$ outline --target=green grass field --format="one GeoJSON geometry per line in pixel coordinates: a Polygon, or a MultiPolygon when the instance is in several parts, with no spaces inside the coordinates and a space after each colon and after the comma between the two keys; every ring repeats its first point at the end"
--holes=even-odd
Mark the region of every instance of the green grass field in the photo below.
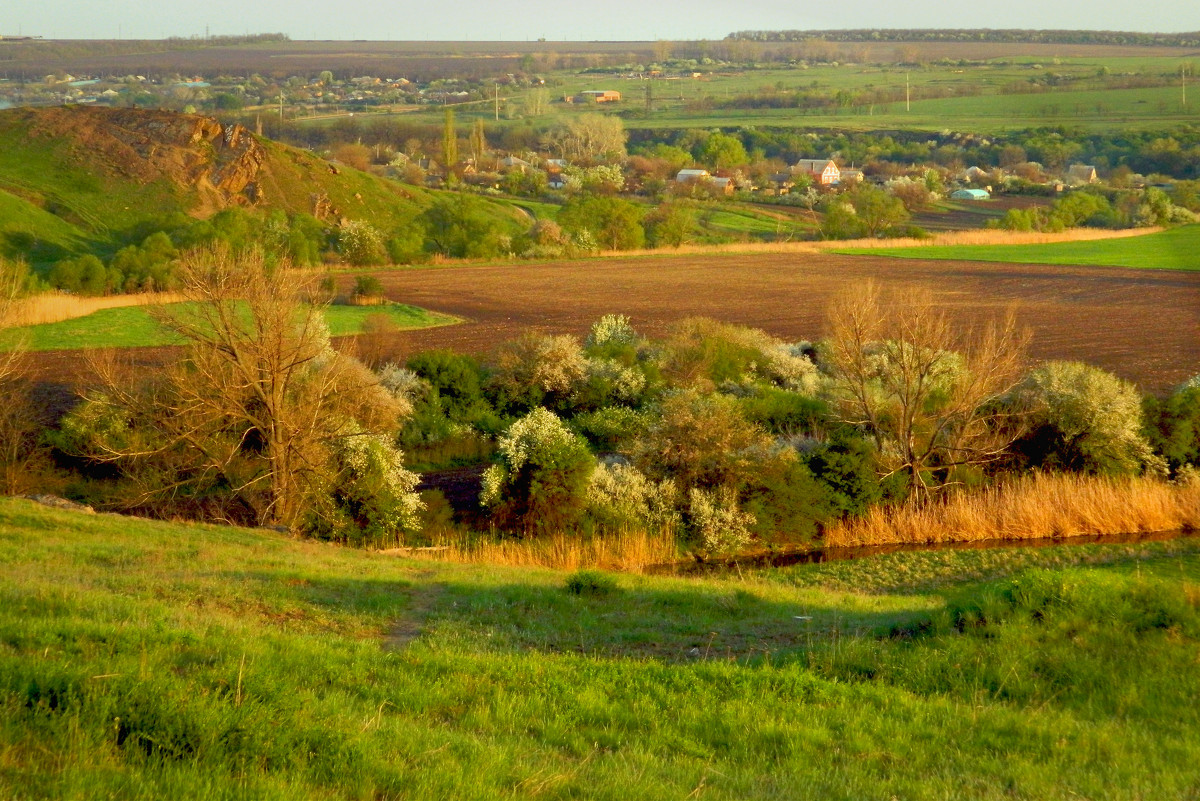
{"type": "MultiPolygon", "coordinates": [[[[628,128],[697,128],[767,126],[800,126],[860,131],[895,129],[939,131],[949,128],[995,134],[1010,130],[1061,125],[1100,131],[1161,128],[1200,122],[1200,103],[1185,100],[1177,81],[1164,76],[1178,76],[1181,64],[1195,70],[1191,54],[1181,50],[1179,56],[1129,57],[1017,57],[903,67],[895,64],[895,46],[871,47],[865,63],[746,67],[739,65],[697,67],[703,77],[655,81],[652,88],[653,111],[646,113],[646,82],[612,73],[563,70],[545,73],[554,88],[527,90],[502,100],[514,118],[500,125],[524,125],[525,94],[548,91],[552,101],[590,89],[614,89],[623,93],[622,102],[601,108],[589,104],[549,103],[538,122],[548,124],[583,112],[621,113],[628,128]],[[898,101],[805,111],[795,108],[769,109],[716,109],[704,107],[739,95],[800,91],[827,93],[889,90],[900,94],[898,101]],[[908,108],[902,98],[907,83],[914,98],[908,108]],[[922,99],[925,92],[954,94],[936,99],[922,99]]],[[[462,104],[456,111],[463,126],[476,117],[492,123],[493,108],[487,102],[462,104]]],[[[403,113],[403,118],[437,124],[441,119],[440,108],[403,113]]],[[[333,124],[328,118],[310,124],[333,124]]]]}
{"type": "Polygon", "coordinates": [[[1200,225],[1188,225],[1147,235],[1127,238],[1032,245],[1012,245],[928,246],[906,248],[846,249],[834,251],[845,254],[885,256],[902,258],[984,261],[1035,264],[1104,266],[1191,271],[1200,270],[1200,225]]]}
{"type": "MultiPolygon", "coordinates": [[[[155,319],[149,306],[129,306],[100,310],[81,318],[15,329],[12,336],[23,338],[29,349],[35,351],[109,347],[116,348],[181,344],[180,340],[155,319]]],[[[454,324],[457,318],[402,304],[392,303],[384,306],[355,306],[333,305],[326,308],[325,317],[332,336],[347,336],[361,333],[364,320],[370,315],[385,314],[398,329],[412,329],[454,324]]]]}
{"type": "Polygon", "coordinates": [[[247,530],[179,525],[43,509],[27,501],[0,498],[0,796],[17,799],[283,799],[708,798],[916,799],[1189,798],[1200,792],[1200,673],[1194,669],[1200,630],[1200,545],[1193,539],[1147,545],[901,555],[727,578],[611,577],[606,592],[570,594],[564,573],[417,562],[247,530]]]}

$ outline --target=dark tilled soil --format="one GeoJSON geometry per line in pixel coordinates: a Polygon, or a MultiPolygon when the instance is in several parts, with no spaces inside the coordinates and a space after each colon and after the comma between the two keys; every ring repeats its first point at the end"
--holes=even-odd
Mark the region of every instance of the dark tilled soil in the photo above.
{"type": "Polygon", "coordinates": [[[1019,320],[1034,330],[1031,355],[1035,360],[1070,359],[1090,362],[1153,391],[1164,390],[1200,372],[1200,273],[1123,269],[912,260],[825,254],[757,254],[743,255],[619,258],[571,262],[402,270],[381,275],[390,298],[468,318],[463,325],[397,334],[397,346],[406,353],[441,346],[483,355],[526,328],[585,335],[591,323],[604,313],[626,313],[639,330],[652,335],[664,333],[672,321],[698,314],[758,327],[788,340],[817,339],[822,335],[825,306],[840,288],[873,279],[889,287],[915,285],[929,288],[965,323],[977,322],[1015,306],[1019,320]]]}
{"type": "MultiPolygon", "coordinates": [[[[790,341],[822,337],[825,306],[838,289],[871,279],[890,287],[914,285],[930,288],[963,323],[977,322],[1015,306],[1019,320],[1033,329],[1032,359],[1078,359],[1111,371],[1149,391],[1163,391],[1200,372],[1200,274],[1167,271],[915,260],[800,253],[612,258],[550,263],[525,263],[398,270],[379,274],[389,298],[466,318],[462,325],[393,334],[386,343],[389,358],[399,358],[427,348],[449,348],[481,355],[526,329],[585,335],[591,323],[605,313],[623,313],[645,334],[660,335],[682,317],[701,315],[758,327],[790,341]]],[[[36,353],[34,369],[42,381],[66,385],[78,384],[87,371],[79,352],[36,353]]],[[[142,370],[173,357],[172,348],[145,348],[130,353],[142,370]]]]}

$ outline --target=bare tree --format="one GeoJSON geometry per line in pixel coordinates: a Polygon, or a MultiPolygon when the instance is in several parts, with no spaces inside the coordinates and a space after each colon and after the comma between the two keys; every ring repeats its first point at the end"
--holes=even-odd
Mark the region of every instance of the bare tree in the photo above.
{"type": "Polygon", "coordinates": [[[24,352],[23,344],[19,336],[7,329],[14,324],[14,316],[17,300],[25,285],[27,269],[23,263],[0,257],[0,383],[9,379],[16,371],[24,352]]]}
{"type": "Polygon", "coordinates": [[[625,158],[627,135],[621,118],[597,113],[585,113],[567,120],[552,133],[553,145],[561,154],[564,159],[586,161],[620,160],[625,158]]]}
{"type": "Polygon", "coordinates": [[[1029,333],[1017,328],[1014,312],[973,331],[956,326],[927,290],[907,290],[885,299],[876,285],[869,283],[834,300],[828,312],[829,337],[826,354],[833,375],[837,407],[843,421],[859,426],[875,440],[882,475],[906,474],[913,501],[925,500],[932,490],[950,483],[957,468],[983,464],[1000,458],[1021,432],[1012,422],[1020,415],[998,402],[1019,380],[1029,333]]]}
{"type": "Polygon", "coordinates": [[[187,342],[185,355],[161,376],[135,386],[108,361],[95,361],[103,390],[89,396],[88,414],[98,423],[75,423],[87,431],[87,455],[109,461],[152,461],[158,469],[155,479],[145,483],[148,494],[204,485],[222,487],[250,509],[259,522],[296,528],[303,514],[327,508],[339,442],[373,433],[396,430],[406,410],[361,363],[332,351],[312,278],[286,266],[269,267],[261,252],[253,251],[234,257],[224,248],[213,248],[186,253],[177,269],[182,292],[190,302],[160,315],[160,319],[187,342]],[[122,435],[96,436],[90,429],[115,430],[122,435]]]}

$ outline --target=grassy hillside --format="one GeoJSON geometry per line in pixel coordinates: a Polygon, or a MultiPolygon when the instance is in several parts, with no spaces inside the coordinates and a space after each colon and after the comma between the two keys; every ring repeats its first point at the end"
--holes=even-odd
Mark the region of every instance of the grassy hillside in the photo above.
{"type": "MultiPolygon", "coordinates": [[[[137,243],[171,214],[207,218],[222,207],[207,179],[197,179],[212,151],[207,141],[189,142],[187,126],[216,125],[200,117],[114,109],[123,116],[112,122],[99,113],[109,110],[61,108],[33,110],[17,109],[0,112],[0,249],[42,263],[89,251],[108,256],[122,244],[137,243]],[[139,147],[127,146],[122,138],[128,130],[139,136],[139,147]],[[12,231],[26,236],[14,241],[12,231]]],[[[292,214],[314,214],[320,208],[330,225],[341,219],[366,220],[385,233],[411,225],[415,216],[428,207],[437,193],[391,181],[344,166],[335,166],[311,153],[266,140],[257,140],[263,152],[253,177],[256,201],[252,207],[263,214],[279,210],[292,214]]],[[[486,214],[510,224],[524,221],[523,215],[505,204],[485,203],[486,214]]],[[[210,174],[227,175],[232,168],[218,159],[210,174]]]]}
{"type": "Polygon", "coordinates": [[[1193,271],[1200,270],[1200,225],[1189,225],[1141,236],[1123,238],[1030,245],[979,245],[857,249],[842,249],[834,252],[850,254],[866,254],[904,258],[987,261],[1011,263],[1112,266],[1193,271]]]}
{"type": "Polygon", "coordinates": [[[1200,545],[1191,540],[1152,545],[941,554],[936,562],[919,553],[723,580],[619,576],[596,592],[568,593],[562,573],[444,565],[285,539],[273,533],[149,522],[42,509],[26,501],[0,498],[0,796],[18,798],[813,798],[1177,798],[1200,791],[1194,767],[1200,755],[1200,679],[1193,665],[1200,633],[1200,545]]]}

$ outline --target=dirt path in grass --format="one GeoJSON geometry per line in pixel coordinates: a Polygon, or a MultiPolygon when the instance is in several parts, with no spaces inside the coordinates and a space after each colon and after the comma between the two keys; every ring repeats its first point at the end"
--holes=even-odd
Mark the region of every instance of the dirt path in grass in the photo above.
{"type": "MultiPolygon", "coordinates": [[[[397,619],[383,640],[382,647],[386,650],[401,650],[409,645],[425,633],[426,623],[438,606],[444,591],[439,584],[423,584],[414,587],[410,592],[411,603],[403,616],[397,619]]],[[[431,576],[433,572],[424,572],[421,577],[431,576]]]]}

